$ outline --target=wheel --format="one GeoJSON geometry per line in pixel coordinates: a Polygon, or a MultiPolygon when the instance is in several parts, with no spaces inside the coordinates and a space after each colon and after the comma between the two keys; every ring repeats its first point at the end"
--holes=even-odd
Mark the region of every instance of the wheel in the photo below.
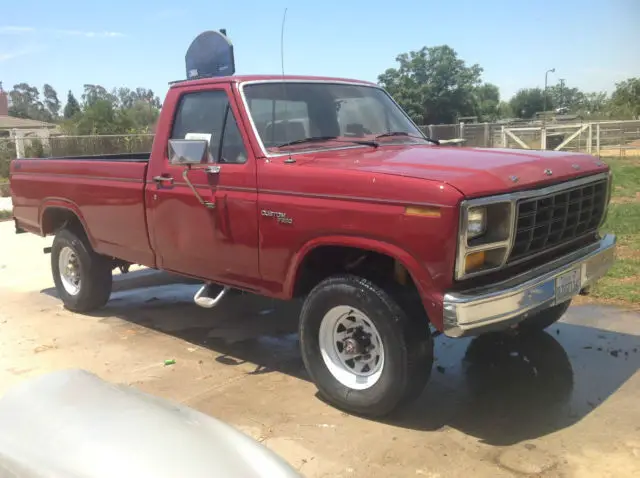
{"type": "Polygon", "coordinates": [[[546,309],[522,321],[518,326],[518,332],[527,334],[532,333],[539,332],[547,328],[556,322],[565,314],[571,303],[571,300],[546,309]]]}
{"type": "Polygon", "coordinates": [[[410,319],[387,292],[365,279],[353,276],[343,275],[324,280],[313,289],[305,301],[301,313],[299,329],[301,352],[307,370],[323,398],[340,409],[365,416],[378,417],[388,414],[399,405],[417,397],[423,389],[430,376],[433,360],[433,343],[427,323],[410,319]]]}
{"type": "Polygon", "coordinates": [[[52,244],[51,257],[51,266],[54,282],[59,296],[67,309],[77,312],[87,312],[102,307],[108,301],[112,287],[112,276],[111,261],[95,252],[84,235],[80,235],[65,229],[57,233],[52,244]]]}

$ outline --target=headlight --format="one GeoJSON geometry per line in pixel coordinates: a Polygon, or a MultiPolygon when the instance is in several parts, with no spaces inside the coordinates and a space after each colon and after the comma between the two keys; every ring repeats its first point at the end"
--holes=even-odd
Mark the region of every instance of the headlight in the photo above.
{"type": "Polygon", "coordinates": [[[486,232],[486,228],[487,224],[486,219],[486,208],[482,207],[470,208],[468,212],[467,223],[467,238],[470,239],[480,236],[486,232]]]}
{"type": "Polygon", "coordinates": [[[515,211],[515,201],[509,200],[491,199],[493,200],[480,199],[476,200],[464,201],[461,206],[461,219],[458,256],[456,266],[456,279],[460,280],[500,269],[505,264],[510,246],[515,211]]]}

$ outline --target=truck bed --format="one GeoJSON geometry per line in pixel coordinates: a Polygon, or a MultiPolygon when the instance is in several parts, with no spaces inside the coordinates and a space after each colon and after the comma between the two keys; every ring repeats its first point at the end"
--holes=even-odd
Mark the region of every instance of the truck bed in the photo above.
{"type": "Polygon", "coordinates": [[[80,156],[64,158],[17,159],[11,163],[11,189],[17,228],[43,235],[53,233],[51,215],[55,208],[63,207],[74,212],[89,232],[92,245],[97,252],[134,262],[148,265],[154,263],[148,237],[144,194],[149,153],[137,153],[100,156],[80,156]]]}

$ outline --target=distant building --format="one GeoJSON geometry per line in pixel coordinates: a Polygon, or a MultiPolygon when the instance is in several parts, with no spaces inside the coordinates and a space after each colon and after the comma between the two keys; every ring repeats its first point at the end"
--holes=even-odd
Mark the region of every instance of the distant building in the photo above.
{"type": "Polygon", "coordinates": [[[0,138],[10,138],[15,141],[16,153],[16,157],[24,157],[25,146],[30,143],[30,140],[37,139],[47,145],[51,134],[59,133],[56,124],[29,119],[13,117],[8,115],[8,93],[2,88],[2,84],[0,81],[0,138]]]}
{"type": "Polygon", "coordinates": [[[24,137],[31,136],[42,136],[47,137],[56,130],[57,125],[50,123],[30,119],[20,118],[9,116],[8,111],[9,104],[7,92],[3,88],[0,81],[0,136],[24,137]]]}

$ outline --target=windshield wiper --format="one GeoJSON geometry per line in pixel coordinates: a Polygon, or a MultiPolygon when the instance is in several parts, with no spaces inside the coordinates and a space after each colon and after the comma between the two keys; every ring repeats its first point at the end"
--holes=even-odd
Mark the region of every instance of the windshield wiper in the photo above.
{"type": "Polygon", "coordinates": [[[275,147],[279,148],[293,145],[313,142],[328,141],[332,140],[338,142],[351,143],[374,147],[376,149],[379,145],[376,141],[370,140],[344,140],[340,139],[336,136],[317,136],[313,137],[308,137],[284,143],[276,145],[275,147]]]}
{"type": "Polygon", "coordinates": [[[425,140],[431,143],[438,145],[441,143],[437,140],[424,136],[414,135],[407,132],[401,131],[395,131],[393,132],[389,132],[381,134],[376,136],[375,139],[386,137],[399,136],[404,136],[419,139],[425,140]]]}

